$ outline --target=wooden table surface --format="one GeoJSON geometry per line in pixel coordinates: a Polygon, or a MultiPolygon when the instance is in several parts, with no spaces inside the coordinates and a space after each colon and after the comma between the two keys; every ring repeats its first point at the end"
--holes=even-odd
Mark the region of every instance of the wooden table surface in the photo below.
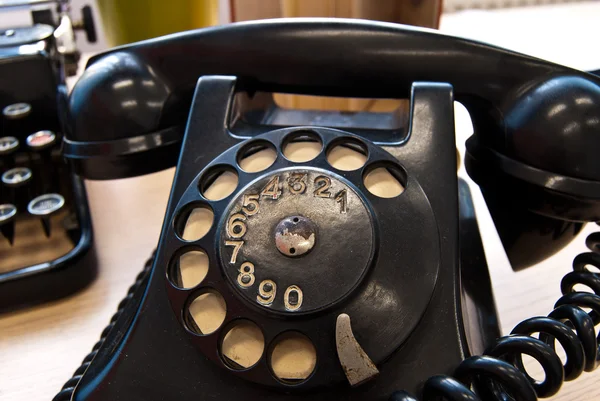
{"type": "MultiPolygon", "coordinates": [[[[87,289],[66,299],[0,316],[0,401],[27,401],[50,400],[79,365],[83,357],[88,353],[157,242],[174,169],[137,178],[100,182],[86,182],[92,215],[100,269],[98,279],[87,289]]],[[[600,30],[595,22],[600,16],[600,5],[591,3],[559,9],[515,10],[490,13],[468,13],[452,15],[443,19],[442,30],[467,36],[480,32],[482,39],[582,68],[600,67],[600,56],[593,46],[600,30]],[[595,53],[585,51],[592,48],[595,53]]],[[[560,296],[559,284],[561,277],[571,269],[571,259],[584,249],[584,238],[594,227],[588,226],[582,235],[556,256],[520,273],[512,272],[477,187],[471,183],[490,268],[497,305],[504,333],[508,333],[516,323],[528,317],[547,314],[560,296]]],[[[578,380],[564,385],[560,393],[551,400],[600,400],[600,370],[591,374],[585,373],[578,380]]],[[[464,150],[463,141],[471,133],[467,112],[458,104],[457,109],[457,131],[459,150],[464,150]]],[[[458,174],[466,177],[463,167],[458,174]]]]}

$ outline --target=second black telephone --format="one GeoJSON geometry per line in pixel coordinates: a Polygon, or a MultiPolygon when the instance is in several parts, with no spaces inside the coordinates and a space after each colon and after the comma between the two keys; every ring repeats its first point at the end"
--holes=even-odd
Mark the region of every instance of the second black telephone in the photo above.
{"type": "Polygon", "coordinates": [[[177,34],[121,47],[93,57],[72,92],[66,110],[65,157],[87,179],[109,179],[139,175],[178,165],[158,247],[89,356],[54,400],[316,400],[535,400],[556,394],[563,383],[595,369],[600,358],[595,327],[600,321],[600,277],[587,267],[600,267],[599,234],[588,237],[590,252],[578,255],[560,286],[564,294],[548,317],[526,319],[504,338],[500,335],[487,267],[468,186],[457,177],[453,102],[458,99],[469,111],[474,127],[465,158],[467,171],[481,189],[513,268],[522,269],[550,256],[573,239],[585,223],[600,220],[600,77],[481,43],[399,25],[353,20],[303,19],[244,23],[177,34]],[[400,113],[347,113],[282,109],[274,103],[272,93],[411,99],[404,121],[400,113]],[[532,355],[544,367],[545,379],[537,382],[526,373],[521,355],[532,355]],[[553,349],[557,340],[568,354],[564,364],[553,349]],[[574,291],[576,284],[585,284],[596,293],[574,291]],[[390,179],[384,186],[375,181],[382,174],[390,179]]]}

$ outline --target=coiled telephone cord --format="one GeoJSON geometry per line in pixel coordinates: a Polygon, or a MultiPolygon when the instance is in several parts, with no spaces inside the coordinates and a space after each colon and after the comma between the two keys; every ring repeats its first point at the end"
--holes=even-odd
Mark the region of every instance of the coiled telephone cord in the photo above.
{"type": "MultiPolygon", "coordinates": [[[[600,323],[600,274],[588,270],[588,264],[600,270],[600,231],[587,236],[586,244],[590,251],[577,255],[573,262],[573,271],[564,276],[561,282],[562,297],[556,302],[554,310],[546,317],[533,317],[518,324],[508,336],[502,337],[481,356],[473,356],[464,360],[454,372],[454,377],[443,375],[432,376],[424,383],[421,400],[428,401],[443,399],[451,401],[483,401],[502,400],[533,401],[556,394],[564,381],[574,380],[584,372],[594,371],[600,362],[599,336],[595,331],[595,326],[600,323]],[[522,353],[535,358],[543,368],[546,378],[542,381],[536,381],[527,374],[521,358],[522,353]],[[555,349],[555,340],[561,344],[567,356],[564,366],[555,349]],[[576,284],[583,284],[592,289],[595,293],[573,291],[576,284]],[[534,333],[540,333],[539,338],[530,337],[534,333]],[[591,309],[589,313],[581,308],[591,309]]],[[[108,325],[103,331],[100,339],[59,393],[54,397],[52,401],[67,401],[71,399],[76,386],[137,289],[146,281],[153,262],[154,254],[147,262],[119,306],[108,325]]],[[[391,396],[390,401],[419,401],[405,391],[397,391],[391,396]]]]}
{"type": "MultiPolygon", "coordinates": [[[[600,361],[600,351],[598,347],[600,336],[595,331],[595,326],[600,323],[600,274],[590,271],[586,266],[593,266],[600,270],[600,231],[589,235],[586,240],[586,246],[592,251],[579,254],[573,261],[573,271],[565,275],[561,282],[561,291],[563,295],[555,304],[555,309],[546,317],[535,317],[525,320],[517,325],[508,336],[501,337],[481,356],[473,356],[464,360],[454,372],[453,377],[442,375],[431,376],[424,384],[420,401],[430,401],[442,399],[452,401],[487,401],[500,400],[533,401],[556,394],[564,382],[573,380],[580,376],[583,371],[590,372],[596,369],[600,361]],[[543,368],[546,378],[542,381],[537,381],[527,374],[521,357],[524,353],[536,359],[543,368]],[[555,351],[555,341],[560,342],[567,356],[565,366],[555,351]],[[591,288],[594,293],[575,291],[574,286],[580,283],[591,288]],[[534,333],[540,333],[539,339],[530,336],[534,333]],[[591,310],[588,314],[583,308],[591,310]]],[[[418,399],[403,391],[398,391],[391,396],[390,401],[417,401],[418,399]]]]}

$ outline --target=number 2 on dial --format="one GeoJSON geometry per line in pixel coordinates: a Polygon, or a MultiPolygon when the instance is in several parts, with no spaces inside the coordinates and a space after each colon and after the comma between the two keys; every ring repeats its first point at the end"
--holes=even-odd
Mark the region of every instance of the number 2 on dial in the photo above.
{"type": "Polygon", "coordinates": [[[331,186],[331,179],[325,176],[319,176],[315,178],[314,183],[316,188],[314,192],[314,196],[324,198],[330,198],[332,194],[328,191],[331,186]]]}

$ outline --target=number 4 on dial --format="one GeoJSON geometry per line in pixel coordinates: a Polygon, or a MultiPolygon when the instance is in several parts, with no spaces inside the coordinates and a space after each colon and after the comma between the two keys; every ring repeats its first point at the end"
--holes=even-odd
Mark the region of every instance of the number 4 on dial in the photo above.
{"type": "Polygon", "coordinates": [[[279,180],[279,176],[275,176],[267,183],[263,189],[262,188],[261,195],[264,197],[270,197],[274,200],[278,199],[282,192],[280,188],[279,180]]]}

